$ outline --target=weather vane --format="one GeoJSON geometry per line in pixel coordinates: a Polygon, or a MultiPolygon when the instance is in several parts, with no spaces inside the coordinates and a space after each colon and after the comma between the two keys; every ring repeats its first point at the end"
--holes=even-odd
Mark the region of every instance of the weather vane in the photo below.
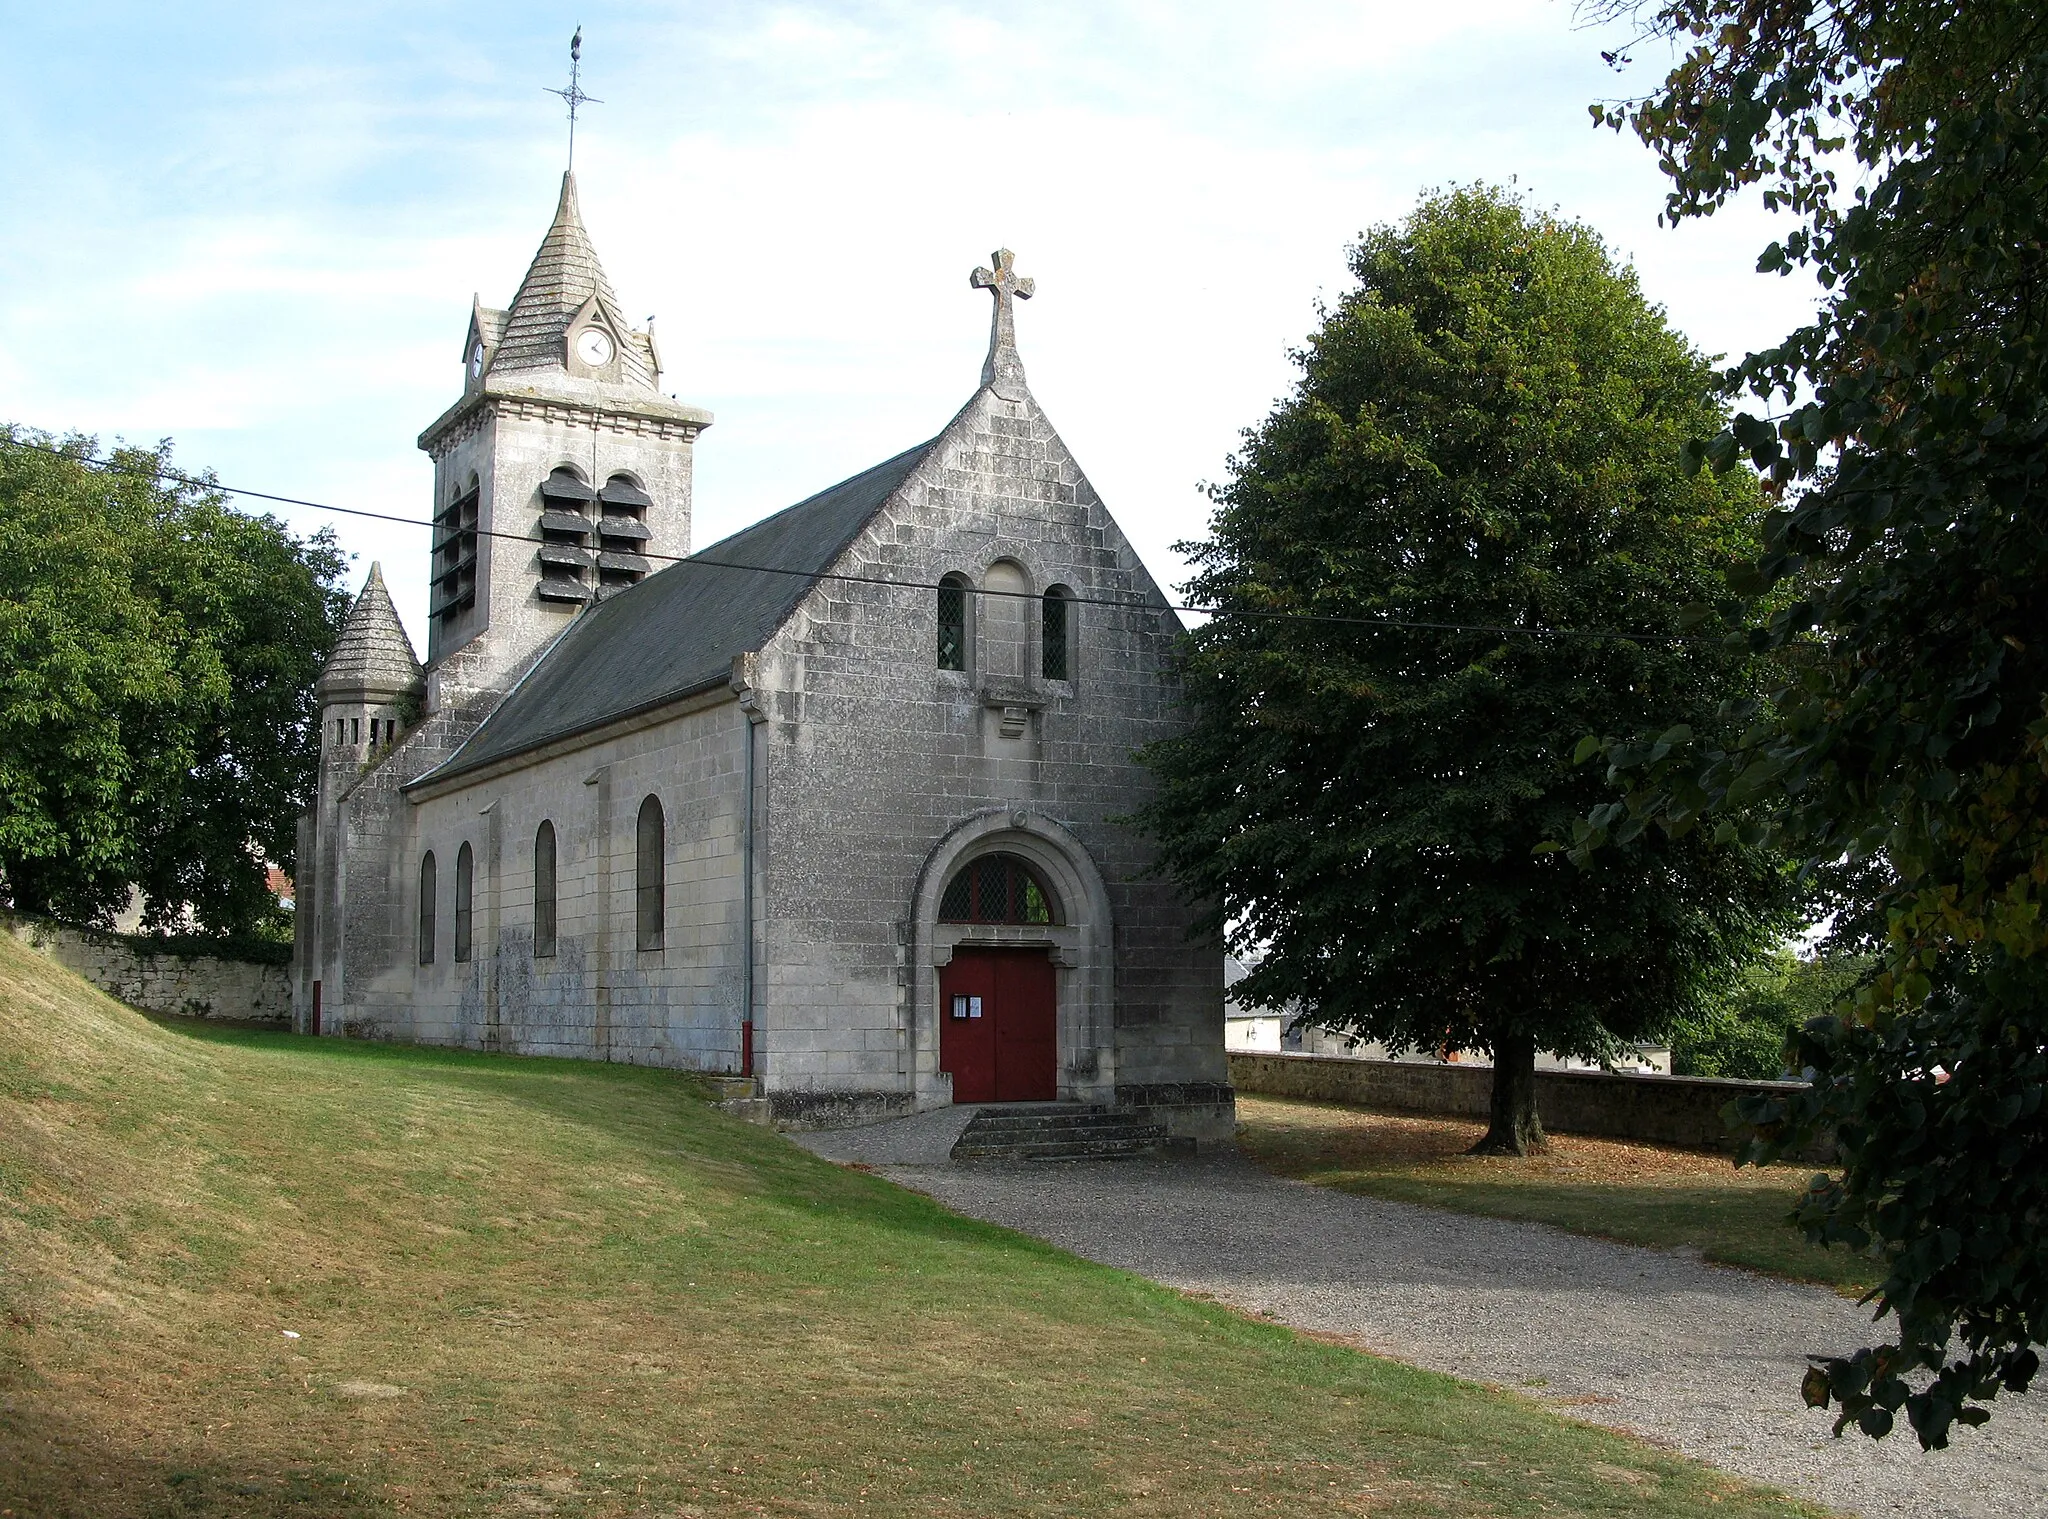
{"type": "Polygon", "coordinates": [[[571,82],[566,89],[547,89],[548,93],[555,94],[567,103],[569,114],[569,157],[568,166],[573,172],[573,163],[575,128],[579,107],[585,103],[604,103],[597,98],[589,96],[580,89],[580,63],[581,31],[580,23],[571,39],[570,50],[572,63],[571,82]]]}

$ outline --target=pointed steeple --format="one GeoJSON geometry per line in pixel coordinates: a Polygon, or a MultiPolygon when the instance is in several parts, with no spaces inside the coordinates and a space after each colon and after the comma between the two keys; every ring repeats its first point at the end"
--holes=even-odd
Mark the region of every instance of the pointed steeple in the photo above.
{"type": "Polygon", "coordinates": [[[373,562],[363,589],[344,622],[333,651],[316,684],[316,698],[323,706],[338,702],[375,703],[394,700],[417,689],[423,677],[422,667],[397,614],[378,564],[373,562]]]}
{"type": "MultiPolygon", "coordinates": [[[[537,370],[563,370],[570,356],[570,344],[587,326],[600,328],[616,353],[618,379],[637,388],[655,390],[656,376],[651,347],[645,334],[635,332],[624,317],[581,218],[573,172],[564,173],[556,214],[506,315],[489,364],[491,374],[537,370]]],[[[608,370],[613,354],[606,351],[603,360],[585,363],[592,370],[608,370]]]]}

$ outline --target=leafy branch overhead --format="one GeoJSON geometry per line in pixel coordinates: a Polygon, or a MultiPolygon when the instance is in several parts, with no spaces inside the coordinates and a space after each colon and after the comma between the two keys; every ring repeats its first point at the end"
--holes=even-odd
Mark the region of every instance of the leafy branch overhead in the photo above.
{"type": "Polygon", "coordinates": [[[2048,1117],[2040,1109],[2048,1031],[2048,677],[2040,616],[2048,579],[2048,14],[2034,1],[1678,0],[1655,9],[1622,6],[1683,54],[1655,93],[1593,114],[1651,146],[1669,179],[1668,219],[1708,215],[1750,187],[1798,225],[1760,255],[1763,274],[1810,270],[1825,292],[1814,319],[1728,375],[1756,409],[1694,445],[1690,462],[1728,474],[1747,461],[1778,500],[1759,551],[1728,582],[1754,609],[1738,639],[1783,672],[1764,699],[1731,702],[1716,733],[1597,743],[1625,797],[1588,810],[1572,836],[1580,860],[1654,821],[1677,835],[1711,818],[1718,837],[1785,848],[1811,878],[1841,882],[1841,937],[1882,951],[1881,966],[1854,999],[1801,1033],[1797,1058],[1816,1078],[1807,1096],[1747,1105],[1758,1156],[1774,1156],[1832,1124],[1848,1163],[1842,1182],[1816,1185],[1799,1217],[1814,1236],[1880,1252],[1889,1268],[1877,1301],[1894,1325],[1891,1342],[1818,1363],[1807,1393],[1875,1437],[1903,1411],[1923,1444],[1944,1445],[1954,1423],[1981,1423],[1996,1392],[2029,1386],[2048,1327],[2048,1117]]]}
{"type": "Polygon", "coordinates": [[[293,865],[296,820],[309,794],[317,757],[311,685],[332,644],[345,604],[336,587],[343,561],[328,532],[298,541],[274,518],[241,515],[204,487],[157,484],[169,451],[125,449],[93,468],[93,443],[0,428],[0,884],[13,906],[81,921],[104,921],[140,889],[149,923],[164,927],[188,910],[199,927],[214,933],[250,932],[274,913],[265,864],[293,865]]]}

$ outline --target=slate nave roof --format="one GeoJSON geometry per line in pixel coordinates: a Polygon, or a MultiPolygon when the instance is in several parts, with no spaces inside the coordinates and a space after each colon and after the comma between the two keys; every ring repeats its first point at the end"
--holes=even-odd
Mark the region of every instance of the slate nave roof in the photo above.
{"type": "Polygon", "coordinates": [[[663,569],[581,613],[450,759],[411,784],[437,782],[726,683],[736,655],[761,649],[817,582],[810,575],[827,571],[939,441],[934,437],[663,569]],[[713,560],[789,573],[760,573],[701,562],[713,560]]]}

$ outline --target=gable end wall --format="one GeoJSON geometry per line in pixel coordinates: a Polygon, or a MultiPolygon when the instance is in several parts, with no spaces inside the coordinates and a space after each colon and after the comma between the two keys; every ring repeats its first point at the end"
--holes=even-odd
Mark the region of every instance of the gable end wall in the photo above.
{"type": "Polygon", "coordinates": [[[936,669],[936,604],[932,592],[823,581],[764,650],[756,674],[764,713],[764,1073],[770,1093],[871,1094],[882,1109],[934,1091],[937,1057],[912,1017],[918,980],[939,972],[912,962],[912,897],[923,862],[952,830],[987,809],[1019,809],[1055,820],[1082,842],[1107,885],[1114,917],[1113,1048],[1063,1051],[1062,1084],[1107,1099],[1118,1086],[1224,1082],[1221,949],[1188,939],[1190,916],[1166,882],[1146,878],[1147,845],[1115,819],[1143,804],[1151,784],[1134,751],[1178,730],[1177,686],[1170,661],[1180,626],[1035,401],[1007,402],[983,391],[834,567],[846,573],[930,583],[954,571],[983,586],[992,562],[1014,560],[1032,593],[1061,582],[1081,595],[1150,600],[1151,608],[1075,607],[1075,679],[1045,684],[1020,740],[1006,740],[981,691],[989,683],[1037,676],[1037,603],[986,603],[975,643],[981,668],[961,674],[936,669]]]}

